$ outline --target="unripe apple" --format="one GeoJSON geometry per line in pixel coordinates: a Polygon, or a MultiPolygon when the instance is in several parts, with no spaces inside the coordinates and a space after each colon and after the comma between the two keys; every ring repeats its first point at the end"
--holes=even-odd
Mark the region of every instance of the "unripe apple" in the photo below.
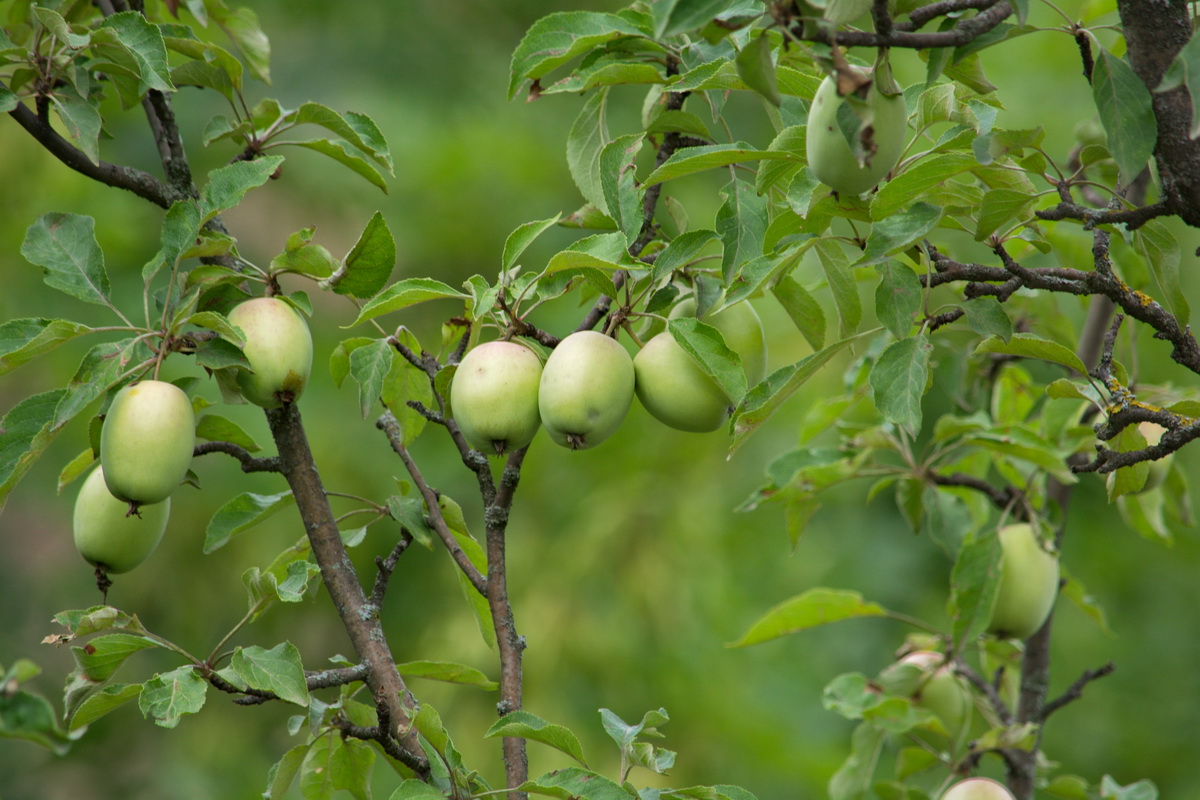
{"type": "MultiPolygon", "coordinates": [[[[1141,491],[1150,491],[1161,485],[1168,475],[1174,455],[1173,453],[1164,457],[1150,462],[1146,481],[1141,491]]],[[[1166,431],[1164,427],[1152,422],[1142,422],[1137,425],[1139,432],[1150,446],[1157,445],[1166,431]]]]}
{"type": "Polygon", "coordinates": [[[1025,639],[1040,629],[1049,615],[1058,593],[1060,574],[1058,558],[1045,550],[1030,524],[1017,524],[1004,527],[998,531],[1001,547],[1001,577],[995,605],[988,630],[1002,637],[1025,639]]]}
{"type": "Polygon", "coordinates": [[[103,423],[101,433],[100,457],[108,490],[117,498],[130,504],[132,509],[164,501],[184,478],[190,465],[195,444],[195,421],[192,405],[186,394],[173,384],[152,380],[147,380],[124,387],[114,397],[103,423]]]}
{"type": "Polygon", "coordinates": [[[636,380],[636,394],[647,411],[662,423],[676,429],[691,432],[706,432],[718,429],[726,418],[730,405],[730,399],[720,387],[675,340],[669,332],[661,332],[642,347],[633,360],[636,380]]]}
{"type": "Polygon", "coordinates": [[[541,360],[529,349],[513,342],[493,341],[480,345],[468,352],[459,365],[451,386],[451,405],[453,416],[467,441],[475,448],[487,454],[500,454],[526,446],[533,438],[540,424],[538,393],[542,370],[541,360]]]}
{"type": "Polygon", "coordinates": [[[884,95],[872,81],[865,101],[872,115],[872,120],[862,126],[857,135],[866,145],[867,152],[864,164],[859,164],[839,125],[837,112],[848,100],[838,95],[836,78],[831,75],[826,77],[816,92],[809,113],[806,140],[806,150],[809,166],[815,176],[840,194],[859,195],[875,186],[897,163],[904,149],[907,130],[907,110],[903,95],[884,95]]]}
{"type": "Polygon", "coordinates": [[[948,789],[946,793],[942,795],[941,800],[1014,800],[1014,797],[1005,786],[989,778],[977,777],[960,781],[948,789]]]}
{"type": "Polygon", "coordinates": [[[285,402],[295,402],[304,390],[310,376],[313,353],[312,338],[307,324],[299,312],[286,302],[274,297],[261,297],[245,301],[234,308],[228,315],[229,321],[246,335],[243,351],[253,371],[238,368],[237,383],[247,401],[264,408],[278,408],[285,402]]]}
{"type": "Polygon", "coordinates": [[[98,467],[91,472],[85,480],[76,499],[73,516],[73,540],[81,555],[90,563],[111,574],[127,572],[145,561],[153,552],[161,540],[167,524],[170,510],[170,497],[163,502],[141,506],[138,514],[128,514],[128,504],[114,497],[106,487],[102,468],[98,467]]]}
{"type": "Polygon", "coordinates": [[[619,426],[632,403],[635,382],[633,362],[626,350],[616,340],[595,331],[580,331],[567,336],[553,350],[543,369],[539,386],[538,403],[542,424],[555,442],[575,450],[593,447],[609,437],[619,426]]]}
{"type": "Polygon", "coordinates": [[[911,687],[913,703],[928,710],[938,717],[953,741],[959,740],[970,721],[972,701],[968,691],[955,674],[950,666],[944,663],[944,656],[938,652],[923,650],[910,653],[899,660],[898,664],[915,666],[922,671],[911,687]]]}
{"type": "MultiPolygon", "coordinates": [[[[767,373],[767,343],[761,319],[749,301],[743,300],[720,309],[714,313],[706,313],[700,320],[717,329],[721,334],[727,346],[740,357],[749,387],[763,381],[767,373]]],[[[691,317],[695,315],[696,304],[694,298],[687,298],[676,305],[671,311],[669,318],[691,317]]]]}

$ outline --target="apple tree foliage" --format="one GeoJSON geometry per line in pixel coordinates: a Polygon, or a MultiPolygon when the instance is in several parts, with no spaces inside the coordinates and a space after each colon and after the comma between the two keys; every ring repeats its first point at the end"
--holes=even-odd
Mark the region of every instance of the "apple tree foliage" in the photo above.
{"type": "MultiPolygon", "coordinates": [[[[266,265],[245,259],[223,222],[299,148],[333,159],[384,191],[396,169],[383,132],[368,115],[311,101],[288,109],[252,82],[270,83],[269,43],[253,11],[216,0],[50,0],[0,4],[0,109],[66,167],[161,207],[160,249],[141,269],[141,292],[114,292],[91,217],[53,212],[31,221],[20,254],[65,296],[112,312],[104,327],[43,315],[0,322],[0,376],[65,344],[84,350],[68,384],[35,393],[5,411],[0,426],[0,505],[56,436],[82,427],[77,456],[62,467],[60,485],[79,479],[98,458],[100,423],[113,397],[128,383],[157,375],[164,360],[195,362],[195,376],[177,381],[197,410],[195,455],[226,454],[245,472],[278,473],[279,492],[213,499],[204,552],[294,505],[304,532],[270,564],[246,571],[247,616],[205,657],[144,626],[134,610],[102,605],[58,613],[52,643],[69,644],[75,657],[61,711],[25,685],[39,670],[26,658],[3,667],[0,732],[65,753],[92,722],[127,705],[168,729],[224,694],[241,704],[292,703],[295,742],[265,779],[265,797],[367,795],[371,771],[384,760],[398,773],[392,798],[477,797],[498,791],[456,749],[452,736],[469,736],[408,689],[409,676],[433,677],[498,692],[499,719],[483,736],[499,741],[509,796],[742,800],[754,795],[731,785],[639,790],[635,768],[665,774],[675,755],[652,741],[668,714],[652,710],[634,724],[604,710],[601,721],[622,754],[619,775],[592,772],[575,733],[523,707],[519,610],[508,601],[504,538],[528,447],[493,463],[465,440],[447,405],[455,368],[470,346],[495,338],[521,341],[544,357],[573,330],[600,329],[633,350],[664,328],[730,399],[727,450],[739,449],[818,371],[846,367],[844,392],[810,411],[794,449],[779,452],[744,512],[766,503],[783,505],[793,549],[830,488],[858,480],[865,498],[890,497],[914,531],[931,538],[954,559],[948,628],[913,619],[870,600],[868,587],[816,587],[763,612],[736,644],[746,646],[852,618],[888,616],[912,626],[909,649],[937,651],[975,708],[971,726],[950,725],[921,700],[916,668],[834,677],[824,693],[826,707],[858,724],[828,791],[830,798],[930,798],[983,765],[999,764],[1015,797],[1153,798],[1149,781],[1122,787],[1108,776],[1075,776],[1040,752],[1042,725],[1108,669],[1087,672],[1061,697],[1047,697],[1051,621],[1022,643],[986,633],[1000,582],[998,527],[1030,522],[1051,551],[1061,542],[1072,485],[1098,479],[1131,531],[1159,540],[1192,521],[1186,482],[1177,465],[1150,488],[1149,467],[1200,436],[1200,397],[1123,362],[1132,329],[1143,329],[1185,369],[1200,375],[1200,355],[1181,282],[1183,255],[1171,226],[1200,224],[1200,104],[1190,100],[1200,60],[1187,3],[1126,0],[1048,32],[1028,23],[1030,0],[641,0],[617,12],[568,11],[541,18],[513,48],[508,96],[577,105],[564,150],[582,204],[516,228],[498,253],[501,269],[452,286],[432,276],[392,280],[397,247],[382,213],[365,221],[357,244],[334,255],[307,228],[294,232],[266,265]],[[214,381],[224,403],[237,402],[244,336],[227,314],[246,297],[279,294],[282,275],[310,281],[283,299],[311,317],[314,292],[343,298],[345,313],[310,324],[354,329],[327,357],[334,383],[354,382],[361,417],[377,427],[410,477],[392,497],[360,498],[364,515],[397,533],[373,577],[356,575],[345,549],[362,545],[365,526],[339,527],[309,447],[298,401],[265,411],[277,453],[269,455],[199,390],[214,381]],[[463,664],[395,661],[379,619],[389,580],[412,543],[444,549],[458,567],[464,594],[499,665],[498,682],[463,664]],[[1032,33],[1074,40],[1095,113],[1069,153],[1045,149],[1043,128],[1011,129],[978,54],[1032,33]],[[901,159],[877,187],[852,197],[822,185],[805,159],[809,102],[827,75],[847,98],[835,121],[855,160],[869,164],[879,135],[864,89],[903,96],[908,112],[901,159]],[[705,322],[667,318],[680,301],[703,313],[745,300],[781,306],[812,352],[748,386],[739,355],[705,322]],[[355,650],[335,665],[313,664],[289,641],[224,648],[240,629],[278,604],[303,601],[325,586],[355,650]],[[485,513],[476,521],[430,485],[410,449],[417,436],[439,437],[476,477],[485,513]],[[228,162],[202,176],[192,173],[173,110],[183,86],[216,93],[229,103],[202,131],[203,144],[228,162]],[[140,107],[149,119],[161,159],[161,176],[104,160],[105,119],[140,107]],[[446,310],[441,340],[420,342],[403,324],[406,308],[436,301],[446,310]],[[177,667],[130,682],[114,680],[116,669],[150,648],[173,653],[177,667]],[[582,306],[575,328],[545,331],[528,314],[546,304],[582,306]],[[543,263],[527,263],[528,246],[556,225],[578,237],[543,263]],[[526,746],[561,750],[579,765],[530,776],[526,746]],[[957,412],[929,419],[922,402],[936,380],[957,400],[957,412]],[[771,138],[743,133],[746,107],[770,121],[771,138]],[[698,184],[717,203],[710,217],[688,208],[698,184]],[[1166,432],[1150,444],[1138,424],[1154,423],[1166,432]]],[[[1067,563],[1060,596],[1104,623],[1067,563]]]]}

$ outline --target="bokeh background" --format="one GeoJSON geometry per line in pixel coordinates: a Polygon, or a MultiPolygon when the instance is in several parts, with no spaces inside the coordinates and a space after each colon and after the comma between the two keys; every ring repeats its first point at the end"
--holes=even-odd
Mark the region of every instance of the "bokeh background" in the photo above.
{"type": "MultiPolygon", "coordinates": [[[[765,463],[796,445],[796,428],[808,409],[840,391],[844,361],[833,364],[729,461],[721,435],[685,435],[656,424],[636,404],[618,434],[596,450],[570,454],[539,434],[527,461],[510,530],[510,587],[526,651],[526,709],[578,732],[593,767],[615,772],[615,751],[599,727],[599,707],[634,721],[652,707],[670,712],[664,745],[680,752],[673,774],[653,784],[739,783],[763,798],[818,798],[848,751],[850,724],[821,707],[821,687],[842,671],[879,671],[908,632],[895,622],[853,621],[747,649],[726,648],[769,606],[815,585],[855,588],[892,609],[943,621],[950,562],[935,545],[910,533],[887,498],[865,503],[865,482],[832,493],[793,554],[777,507],[737,515],[732,509],[760,484],[765,463]]],[[[249,86],[251,101],[270,94],[291,107],[310,99],[373,115],[388,138],[398,167],[387,196],[314,153],[293,151],[280,179],[254,192],[227,221],[247,257],[265,264],[295,230],[315,224],[317,241],[343,256],[373,212],[382,211],[399,244],[397,276],[433,276],[454,286],[476,272],[494,278],[505,236],[520,223],[576,209],[581,201],[566,168],[563,144],[580,99],[505,100],[509,56],[527,26],[545,13],[579,6],[567,0],[352,2],[258,0],[253,5],[272,40],[273,87],[249,86]]],[[[1193,530],[1178,531],[1173,547],[1141,539],[1122,525],[1095,478],[1086,478],[1074,494],[1064,558],[1109,615],[1113,638],[1062,602],[1056,628],[1052,693],[1111,658],[1118,670],[1053,719],[1044,739],[1048,756],[1094,781],[1108,772],[1122,783],[1150,777],[1166,798],[1200,797],[1194,735],[1200,720],[1200,541],[1193,530]]],[[[212,690],[205,710],[166,732],[127,707],[97,722],[64,760],[22,742],[0,742],[0,797],[10,800],[257,797],[271,764],[292,745],[283,704],[243,709],[212,690]]],[[[108,599],[194,652],[205,653],[245,611],[242,571],[265,564],[302,532],[291,509],[206,557],[200,549],[211,512],[239,491],[281,492],[277,476],[244,476],[231,459],[210,455],[195,462],[204,489],[178,491],[169,533],[152,561],[117,581],[108,599]]],[[[65,431],[13,494],[0,520],[0,664],[30,656],[46,670],[34,685],[59,704],[70,653],[41,643],[56,611],[99,603],[90,571],[70,544],[70,513],[76,487],[55,495],[57,471],[87,444],[81,419],[65,431]]],[[[157,250],[160,212],[132,195],[93,185],[50,160],[13,122],[0,119],[0,318],[60,315],[103,324],[102,312],[49,291],[18,252],[27,226],[48,210],[92,214],[114,284],[135,287],[141,265],[157,250]]],[[[984,65],[1006,104],[999,126],[1047,127],[1047,151],[1061,157],[1092,106],[1074,42],[1059,30],[1064,19],[1038,5],[1033,20],[1049,29],[984,55],[984,65]]],[[[354,386],[334,387],[322,363],[353,317],[348,305],[318,297],[317,370],[301,408],[328,488],[384,499],[404,471],[372,424],[359,418],[354,386]]],[[[384,619],[399,660],[453,659],[496,674],[444,553],[411,548],[392,584],[384,619]]],[[[296,643],[311,669],[350,648],[323,593],[303,604],[280,606],[239,635],[234,644],[296,643]]],[[[494,719],[494,695],[415,679],[413,691],[440,710],[470,764],[499,781],[498,747],[480,738],[494,719]]],[[[0,414],[29,394],[66,383],[84,348],[67,347],[0,380],[0,414]]],[[[433,429],[413,447],[431,482],[480,519],[471,479],[433,429]]],[[[175,103],[198,173],[228,161],[232,150],[199,144],[204,122],[224,108],[212,97],[185,89],[175,103]]],[[[139,113],[112,116],[105,158],[155,170],[153,145],[139,113]]],[[[771,366],[801,358],[808,348],[769,297],[757,305],[771,330],[771,366]]],[[[1137,346],[1143,379],[1191,385],[1196,379],[1170,363],[1165,345],[1143,336],[1137,346]]],[[[681,187],[696,225],[711,225],[717,184],[698,180],[681,187]]],[[[426,341],[435,342],[450,305],[428,304],[401,320],[426,341]]],[[[758,103],[738,100],[739,136],[765,144],[771,132],[758,103]]],[[[614,91],[609,129],[623,134],[639,112],[640,91],[614,91]]],[[[395,537],[395,527],[379,522],[356,554],[362,575],[395,537]]],[[[178,665],[161,654],[144,653],[122,668],[127,681],[178,665]]],[[[534,268],[574,234],[554,229],[521,260],[534,268]]],[[[257,408],[226,410],[264,444],[270,436],[257,408]]],[[[555,752],[531,744],[533,774],[566,764],[555,752]]],[[[540,322],[564,332],[580,311],[567,309],[540,322]]],[[[911,54],[901,54],[899,72],[916,81],[924,69],[911,54]]],[[[382,766],[376,771],[375,796],[387,797],[395,779],[382,766]]],[[[1181,229],[1186,270],[1199,237],[1181,229]]],[[[1200,457],[1193,447],[1180,460],[1191,471],[1200,457]]],[[[590,9],[616,10],[611,0],[588,0],[590,9]]],[[[1096,9],[1075,4],[1068,12],[1084,19],[1096,9]]],[[[1196,299],[1198,282],[1188,274],[1184,288],[1196,299]]],[[[201,391],[219,403],[215,385],[201,391]]]]}

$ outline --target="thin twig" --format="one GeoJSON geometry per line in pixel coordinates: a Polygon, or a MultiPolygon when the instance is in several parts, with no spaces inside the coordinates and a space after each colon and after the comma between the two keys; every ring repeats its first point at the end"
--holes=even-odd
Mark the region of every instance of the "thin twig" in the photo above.
{"type": "Polygon", "coordinates": [[[1076,700],[1081,699],[1084,688],[1090,683],[1111,674],[1116,668],[1112,661],[1097,669],[1087,671],[1079,678],[1061,695],[1053,700],[1046,703],[1041,712],[1041,718],[1043,722],[1051,715],[1063,707],[1076,700]]]}
{"type": "Polygon", "coordinates": [[[245,448],[230,442],[222,441],[208,441],[196,445],[193,451],[193,456],[199,456],[216,452],[228,454],[238,460],[241,464],[242,471],[246,473],[261,472],[282,472],[281,461],[278,456],[262,458],[253,457],[245,448]]]}

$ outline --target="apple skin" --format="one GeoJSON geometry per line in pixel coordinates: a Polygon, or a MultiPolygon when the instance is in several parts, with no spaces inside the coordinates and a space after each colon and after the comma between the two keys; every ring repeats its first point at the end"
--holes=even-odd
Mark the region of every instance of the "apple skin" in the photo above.
{"type": "Polygon", "coordinates": [[[514,342],[492,341],[480,345],[468,352],[459,364],[451,385],[451,405],[453,416],[470,445],[486,454],[501,455],[508,451],[523,448],[531,442],[540,425],[538,393],[542,370],[541,361],[533,351],[514,342]]]}
{"type": "MultiPolygon", "coordinates": [[[[1170,470],[1172,461],[1174,457],[1174,452],[1162,458],[1149,462],[1149,469],[1144,487],[1139,492],[1147,492],[1157,488],[1164,482],[1170,470]]],[[[1149,445],[1157,445],[1166,431],[1164,427],[1152,422],[1140,422],[1138,426],[1138,430],[1149,445]]]]}
{"type": "MultiPolygon", "coordinates": [[[[727,346],[740,356],[749,387],[763,381],[767,373],[767,342],[761,319],[749,301],[744,300],[702,316],[701,321],[717,329],[721,334],[727,346]]],[[[694,298],[687,298],[672,308],[668,318],[695,317],[696,304],[694,298]]]]}
{"type": "Polygon", "coordinates": [[[144,562],[156,549],[165,531],[170,511],[170,499],[141,507],[138,514],[128,514],[129,504],[114,497],[107,489],[102,469],[98,467],[91,472],[85,480],[76,499],[73,515],[73,535],[75,546],[85,560],[111,574],[127,572],[144,562]]]}
{"type": "Polygon", "coordinates": [[[274,297],[261,297],[245,301],[234,308],[228,315],[229,322],[243,331],[245,338],[244,353],[253,371],[237,369],[237,383],[246,400],[263,408],[278,408],[285,402],[295,402],[303,392],[309,379],[313,355],[312,337],[307,324],[299,312],[286,302],[274,297]]]}
{"type": "Polygon", "coordinates": [[[619,426],[632,404],[635,380],[633,361],[626,350],[616,340],[595,331],[578,331],[564,338],[554,349],[544,365],[539,386],[538,401],[541,422],[553,441],[562,446],[577,450],[594,447],[610,436],[619,426]]]}
{"type": "Polygon", "coordinates": [[[113,496],[130,504],[133,508],[163,502],[184,478],[190,465],[195,444],[195,420],[192,405],[186,394],[173,384],[152,380],[146,380],[122,388],[114,398],[106,415],[101,430],[100,458],[106,483],[113,496]]]}
{"type": "Polygon", "coordinates": [[[875,149],[866,165],[860,165],[837,123],[838,108],[846,101],[837,94],[836,79],[832,75],[826,77],[815,94],[809,113],[806,141],[806,150],[809,167],[817,178],[840,194],[857,196],[874,187],[898,162],[905,145],[908,112],[902,95],[886,96],[872,83],[865,101],[873,113],[872,130],[875,149]]]}
{"type": "Polygon", "coordinates": [[[1024,640],[1033,634],[1046,622],[1058,593],[1060,573],[1058,558],[1044,549],[1031,526],[1027,524],[1017,524],[1001,528],[998,533],[1001,546],[1001,577],[995,605],[988,630],[996,635],[1024,640]]]}
{"type": "Polygon", "coordinates": [[[938,717],[954,742],[958,741],[970,722],[972,702],[968,692],[949,666],[945,664],[943,654],[934,651],[922,650],[905,655],[898,663],[912,665],[923,671],[913,688],[912,698],[915,704],[928,710],[938,717]]]}
{"type": "Polygon", "coordinates": [[[718,429],[725,420],[731,402],[719,385],[700,368],[693,359],[675,340],[669,332],[661,332],[645,344],[633,359],[636,393],[642,404],[651,415],[667,426],[687,432],[708,432],[718,429]]]}
{"type": "Polygon", "coordinates": [[[1014,800],[1014,797],[1005,786],[989,778],[976,777],[960,781],[949,788],[946,793],[941,796],[941,800],[1014,800]]]}

